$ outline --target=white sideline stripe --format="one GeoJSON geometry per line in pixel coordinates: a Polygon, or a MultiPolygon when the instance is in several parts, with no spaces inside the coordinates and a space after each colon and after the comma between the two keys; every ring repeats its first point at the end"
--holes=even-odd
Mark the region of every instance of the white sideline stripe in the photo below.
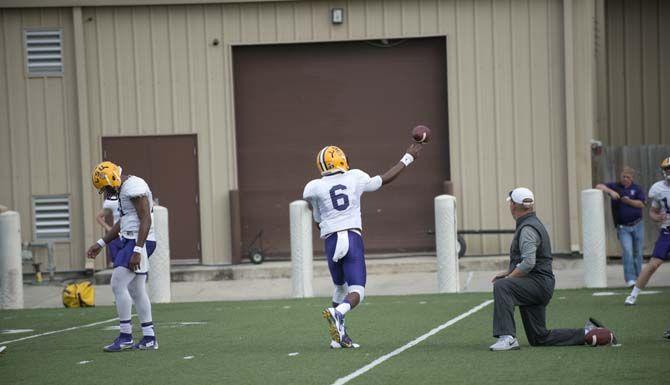
{"type": "Polygon", "coordinates": [[[64,329],[46,332],[44,333],[28,336],[21,338],[13,340],[4,341],[0,342],[0,345],[12,343],[44,336],[49,335],[65,332],[83,328],[91,327],[115,321],[118,321],[118,317],[106,320],[84,325],[76,326],[64,329]]]}
{"type": "Polygon", "coordinates": [[[392,352],[380,357],[369,364],[344,377],[340,378],[333,383],[333,385],[341,385],[346,383],[370,370],[376,366],[414,346],[439,332],[444,329],[469,316],[473,314],[492,303],[493,303],[493,300],[487,300],[479,305],[435,328],[392,352]]]}

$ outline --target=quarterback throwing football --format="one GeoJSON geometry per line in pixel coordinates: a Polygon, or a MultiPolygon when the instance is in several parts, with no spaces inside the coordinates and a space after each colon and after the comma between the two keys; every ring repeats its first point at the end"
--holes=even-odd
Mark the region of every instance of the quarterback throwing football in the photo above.
{"type": "Polygon", "coordinates": [[[392,181],[420,155],[422,144],[412,143],[401,160],[384,174],[373,177],[358,169],[350,169],[345,153],[337,146],[326,146],[317,155],[316,163],[322,177],[311,181],[304,188],[303,197],[312,207],[314,220],[319,224],[321,238],[325,240],[325,251],[330,273],[335,287],[331,306],[323,311],[324,318],[328,321],[332,348],[346,348],[357,347],[348,335],[345,326],[345,314],[363,301],[366,281],[366,265],[365,265],[360,202],[363,192],[371,192],[392,181]]]}
{"type": "Polygon", "coordinates": [[[88,249],[87,256],[93,258],[108,244],[121,236],[121,246],[114,256],[114,268],[111,279],[111,284],[115,299],[120,325],[120,335],[111,344],[104,347],[106,352],[116,352],[128,349],[154,350],[158,348],[152,320],[151,304],[146,289],[146,282],[149,265],[148,258],[156,248],[156,244],[151,215],[153,204],[152,193],[144,179],[134,176],[121,175],[121,168],[112,162],[102,162],[93,169],[92,182],[95,188],[106,196],[118,196],[120,218],[106,234],[88,249]],[[133,301],[141,323],[143,337],[139,343],[133,345],[131,315],[133,301]]]}

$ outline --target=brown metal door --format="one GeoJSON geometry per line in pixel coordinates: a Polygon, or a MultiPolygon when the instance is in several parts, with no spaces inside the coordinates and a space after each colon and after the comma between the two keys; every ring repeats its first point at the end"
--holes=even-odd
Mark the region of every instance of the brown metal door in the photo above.
{"type": "Polygon", "coordinates": [[[171,260],[175,262],[197,262],[201,259],[200,240],[200,227],[197,146],[197,139],[195,135],[179,135],[175,136],[107,137],[102,139],[103,159],[117,163],[122,167],[124,175],[135,175],[144,179],[150,186],[154,199],[169,209],[169,228],[171,260]]]}
{"type": "MultiPolygon", "coordinates": [[[[408,40],[233,47],[239,183],[243,245],[247,247],[259,231],[263,230],[263,246],[269,256],[287,256],[290,250],[288,205],[292,201],[301,198],[304,185],[311,179],[319,178],[315,161],[317,152],[326,145],[338,145],[347,153],[352,168],[359,168],[374,176],[385,171],[400,159],[410,141],[410,130],[414,125],[424,124],[433,128],[433,141],[426,146],[421,158],[393,183],[377,192],[365,194],[362,201],[364,234],[367,252],[397,252],[434,250],[434,237],[429,233],[434,227],[433,198],[442,193],[443,181],[449,179],[449,151],[447,119],[446,42],[444,38],[406,39],[408,40]]],[[[315,227],[315,250],[323,250],[315,227]]]]}

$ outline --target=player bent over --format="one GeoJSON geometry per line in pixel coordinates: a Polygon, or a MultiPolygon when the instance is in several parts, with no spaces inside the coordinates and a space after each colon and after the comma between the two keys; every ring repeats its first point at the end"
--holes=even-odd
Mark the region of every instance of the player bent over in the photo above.
{"type": "Polygon", "coordinates": [[[122,247],[114,257],[114,268],[111,279],[111,283],[120,322],[120,334],[113,343],[104,347],[104,351],[115,352],[130,349],[154,350],[158,348],[152,320],[151,304],[146,289],[146,282],[148,270],[148,258],[156,248],[156,244],[151,215],[153,208],[152,192],[146,182],[139,177],[121,175],[121,168],[112,162],[103,162],[94,168],[92,175],[93,186],[101,193],[111,196],[118,196],[120,219],[106,234],[88,249],[87,256],[93,258],[110,242],[121,236],[122,247]],[[131,317],[131,310],[134,302],[141,324],[143,336],[139,343],[133,345],[131,317]]]}
{"type": "Polygon", "coordinates": [[[649,212],[651,219],[660,223],[660,232],[653,251],[651,259],[643,268],[630,294],[625,301],[625,305],[635,305],[639,292],[646,287],[649,280],[656,270],[666,261],[670,258],[670,157],[663,160],[660,164],[663,180],[657,182],[653,184],[649,191],[648,198],[651,202],[651,207],[649,212]]]}
{"type": "Polygon", "coordinates": [[[311,181],[304,187],[303,198],[311,204],[314,219],[319,225],[321,238],[325,240],[325,253],[335,290],[332,298],[333,306],[324,310],[323,315],[329,323],[329,333],[332,340],[331,348],[346,348],[357,347],[347,334],[345,326],[345,314],[363,301],[366,281],[366,270],[362,232],[361,207],[361,195],[365,192],[371,192],[392,181],[417,158],[422,148],[421,144],[415,143],[409,146],[406,153],[399,162],[382,175],[371,177],[366,173],[357,169],[350,170],[346,155],[340,148],[333,146],[326,146],[317,155],[316,164],[323,177],[311,181]]]}

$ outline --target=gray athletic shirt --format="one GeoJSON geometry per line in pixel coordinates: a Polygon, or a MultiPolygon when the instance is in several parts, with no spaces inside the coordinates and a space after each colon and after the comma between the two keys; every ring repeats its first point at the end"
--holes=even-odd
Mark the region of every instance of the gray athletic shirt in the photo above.
{"type": "Polygon", "coordinates": [[[516,265],[518,269],[527,274],[533,269],[536,263],[536,255],[537,249],[541,242],[541,238],[537,231],[530,226],[526,226],[521,229],[519,237],[519,247],[521,254],[522,262],[516,265]]]}

